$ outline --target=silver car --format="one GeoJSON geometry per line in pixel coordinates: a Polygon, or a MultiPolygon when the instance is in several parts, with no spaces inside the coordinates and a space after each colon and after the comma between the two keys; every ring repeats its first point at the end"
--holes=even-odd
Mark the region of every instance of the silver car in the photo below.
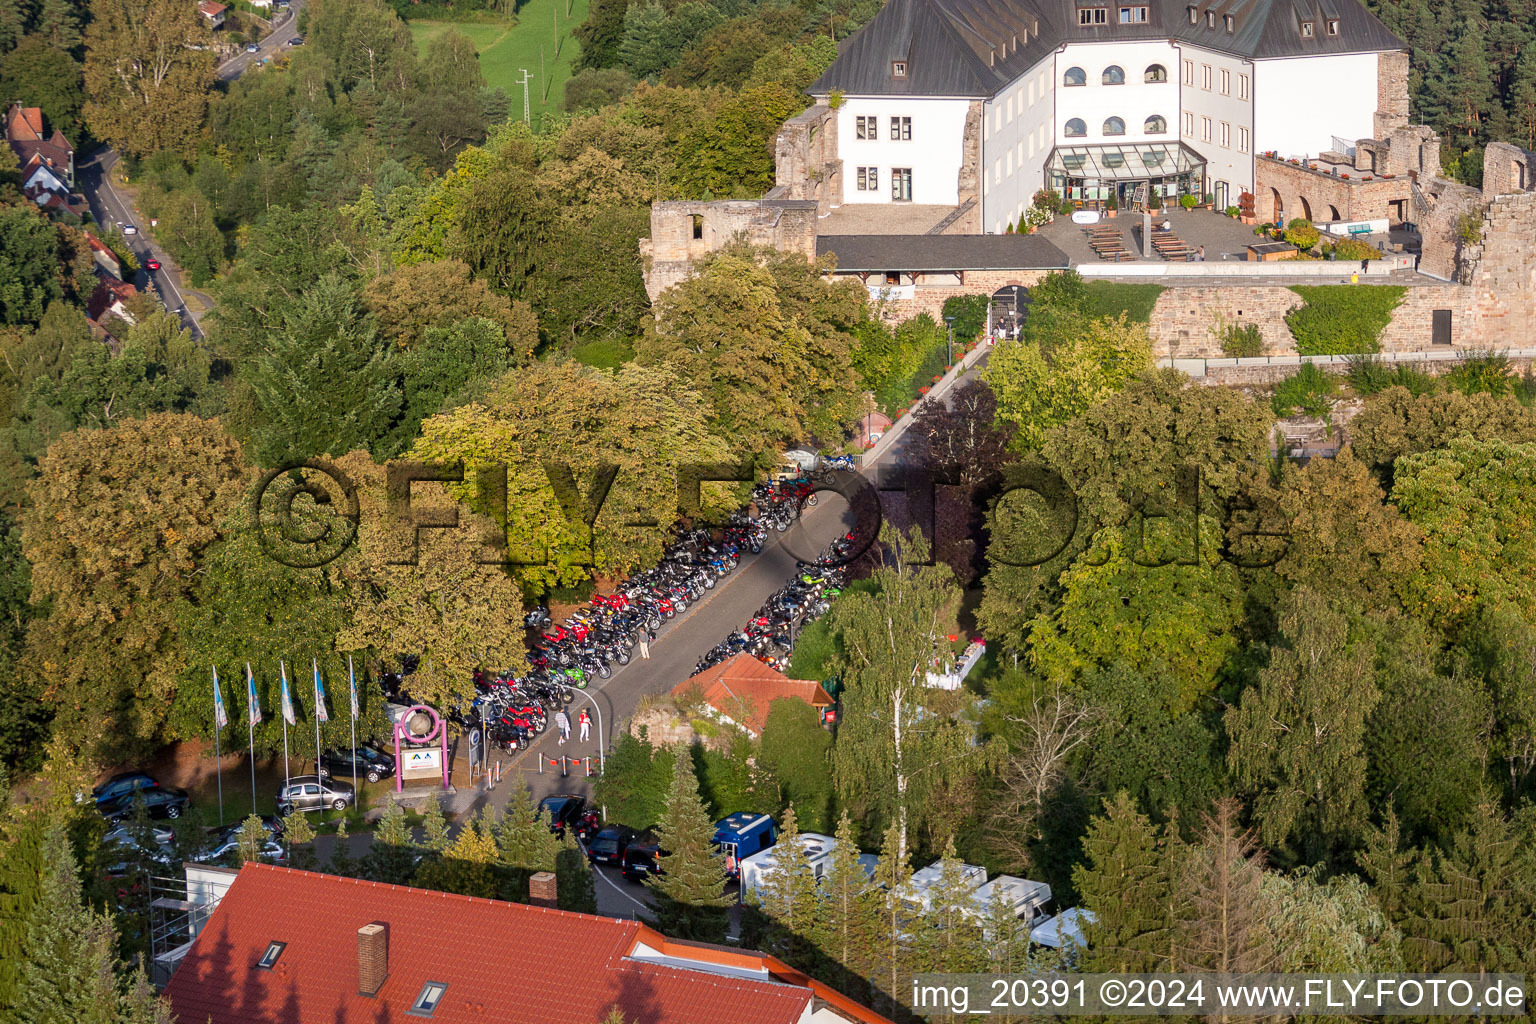
{"type": "Polygon", "coordinates": [[[295,810],[307,811],[328,809],[343,810],[355,803],[355,793],[353,787],[349,784],[313,775],[293,776],[277,796],[278,813],[285,816],[295,810]]]}

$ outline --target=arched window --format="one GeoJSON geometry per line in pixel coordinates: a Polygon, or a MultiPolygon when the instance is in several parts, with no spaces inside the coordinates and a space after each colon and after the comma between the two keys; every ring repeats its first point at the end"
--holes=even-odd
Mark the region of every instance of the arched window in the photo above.
{"type": "Polygon", "coordinates": [[[1152,115],[1146,119],[1144,126],[1144,132],[1147,134],[1161,134],[1166,133],[1167,129],[1166,119],[1159,115],[1152,115]]]}
{"type": "Polygon", "coordinates": [[[1125,134],[1125,124],[1122,118],[1111,116],[1103,122],[1103,134],[1107,136],[1117,136],[1125,134]]]}
{"type": "Polygon", "coordinates": [[[1064,126],[1064,133],[1066,137],[1084,137],[1086,134],[1086,125],[1084,121],[1078,118],[1074,118],[1067,121],[1064,126]]]}
{"type": "Polygon", "coordinates": [[[1162,64],[1152,64],[1146,68],[1144,75],[1144,83],[1164,83],[1168,81],[1167,69],[1162,64]]]}
{"type": "Polygon", "coordinates": [[[1063,80],[1064,87],[1086,86],[1086,75],[1083,69],[1079,67],[1071,67],[1064,73],[1063,80]]]}
{"type": "Polygon", "coordinates": [[[1100,82],[1104,85],[1121,85],[1125,83],[1125,76],[1122,67],[1111,65],[1103,71],[1100,82]]]}

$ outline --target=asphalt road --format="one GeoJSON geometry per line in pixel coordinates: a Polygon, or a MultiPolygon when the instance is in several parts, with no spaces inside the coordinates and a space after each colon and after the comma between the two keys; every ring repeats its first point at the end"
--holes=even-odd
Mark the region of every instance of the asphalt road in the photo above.
{"type": "MultiPolygon", "coordinates": [[[[174,261],[151,237],[148,222],[129,200],[113,188],[109,175],[120,154],[109,148],[99,148],[76,167],[76,186],[84,197],[96,222],[104,228],[132,226],[136,232],[126,237],[142,268],[133,283],[142,290],[152,286],[167,308],[178,314],[183,325],[201,338],[204,334],[199,321],[213,306],[212,298],[203,293],[184,288],[178,284],[180,272],[174,261]],[[188,309],[185,294],[193,294],[203,308],[195,313],[188,309]],[[147,270],[146,263],[151,258],[162,264],[158,271],[147,270]]],[[[219,81],[233,81],[263,58],[271,57],[285,49],[296,34],[297,19],[305,0],[294,0],[289,10],[279,15],[256,53],[242,52],[219,66],[216,73],[219,81]]]]}

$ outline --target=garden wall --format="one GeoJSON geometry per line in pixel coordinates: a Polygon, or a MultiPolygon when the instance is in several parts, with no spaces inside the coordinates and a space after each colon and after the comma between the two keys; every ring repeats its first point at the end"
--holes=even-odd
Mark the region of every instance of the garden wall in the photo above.
{"type": "Polygon", "coordinates": [[[1001,288],[1014,285],[1028,287],[1036,284],[1050,272],[1045,270],[970,270],[960,273],[960,283],[953,285],[922,285],[921,274],[916,275],[919,282],[910,288],[912,298],[887,299],[882,308],[882,316],[889,323],[899,322],[925,312],[940,321],[943,304],[951,297],[979,294],[991,295],[1001,288]]]}

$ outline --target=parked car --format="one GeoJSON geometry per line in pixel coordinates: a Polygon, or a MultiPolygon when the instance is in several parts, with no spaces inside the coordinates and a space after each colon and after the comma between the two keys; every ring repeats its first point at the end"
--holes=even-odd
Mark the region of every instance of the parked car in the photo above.
{"type": "Polygon", "coordinates": [[[161,270],[161,262],[153,258],[148,258],[145,263],[146,269],[151,272],[155,272],[161,270]]]}
{"type": "Polygon", "coordinates": [[[289,46],[298,46],[303,45],[305,39],[301,36],[295,36],[289,40],[289,46]]]}
{"type": "Polygon", "coordinates": [[[396,769],[394,757],[368,746],[361,746],[356,749],[356,759],[354,763],[352,748],[323,752],[321,759],[320,772],[323,777],[350,778],[355,775],[372,783],[394,776],[396,769]]]}
{"type": "Polygon", "coordinates": [[[667,851],[662,850],[653,842],[636,841],[626,848],[623,855],[620,870],[623,877],[631,882],[642,883],[648,877],[666,874],[659,865],[658,858],[667,856],[667,851]]]}
{"type": "Polygon", "coordinates": [[[261,47],[256,43],[253,42],[248,44],[245,49],[247,53],[258,53],[261,47]]]}
{"type": "MultiPolygon", "coordinates": [[[[103,844],[125,845],[135,847],[139,845],[137,838],[133,835],[133,829],[128,825],[119,825],[107,831],[102,840],[103,844]]],[[[149,833],[153,843],[159,846],[167,846],[171,844],[174,836],[169,828],[152,828],[149,833]]]]}
{"type": "Polygon", "coordinates": [[[172,787],[155,787],[129,791],[108,802],[98,804],[98,811],[104,815],[109,822],[117,823],[134,815],[136,799],[143,799],[149,819],[178,819],[187,809],[190,799],[186,791],[172,787]]]}
{"type": "MultiPolygon", "coordinates": [[[[271,838],[280,839],[284,836],[284,826],[281,818],[274,815],[264,815],[260,820],[265,831],[271,838]]],[[[210,830],[210,835],[222,840],[231,836],[236,836],[243,830],[243,821],[238,821],[210,830]]]]}
{"type": "Polygon", "coordinates": [[[568,794],[561,794],[545,798],[540,802],[534,816],[534,820],[538,821],[547,814],[549,830],[556,835],[563,838],[568,827],[574,827],[578,824],[586,803],[582,797],[568,794]]]}
{"type": "Polygon", "coordinates": [[[620,866],[626,849],[640,834],[634,829],[620,825],[611,825],[597,833],[588,848],[589,861],[593,864],[608,864],[620,866]]]}
{"type": "MultiPolygon", "coordinates": [[[[222,838],[215,838],[201,850],[190,855],[188,859],[200,863],[205,863],[217,861],[234,856],[239,848],[240,838],[238,834],[222,838]]],[[[274,839],[268,838],[261,845],[260,856],[262,860],[274,863],[281,863],[286,861],[287,854],[283,846],[274,839]]]]}
{"type": "MultiPolygon", "coordinates": [[[[159,783],[153,776],[141,771],[131,771],[117,774],[93,787],[91,794],[94,802],[98,807],[104,803],[115,801],[122,796],[138,790],[158,787],[159,783]]],[[[84,794],[77,794],[77,802],[84,802],[84,794]]]]}
{"type": "Polygon", "coordinates": [[[278,814],[286,815],[295,810],[306,811],[329,809],[343,810],[355,802],[355,792],[350,784],[332,780],[315,775],[293,776],[277,797],[278,814]]]}

